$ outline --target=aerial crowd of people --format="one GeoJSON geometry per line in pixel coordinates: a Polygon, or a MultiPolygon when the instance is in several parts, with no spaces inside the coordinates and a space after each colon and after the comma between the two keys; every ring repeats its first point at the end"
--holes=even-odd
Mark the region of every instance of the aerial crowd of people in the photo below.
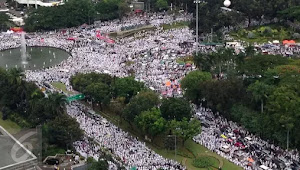
{"type": "MultiPolygon", "coordinates": [[[[146,86],[157,92],[163,97],[182,97],[182,90],[180,86],[181,79],[189,72],[197,68],[191,63],[181,63],[186,56],[192,56],[195,48],[193,31],[186,27],[164,30],[160,25],[192,20],[192,16],[184,14],[177,16],[162,14],[154,14],[147,16],[135,16],[113,21],[103,22],[79,27],[40,33],[30,33],[26,42],[27,46],[47,46],[62,49],[70,53],[70,58],[55,66],[37,70],[25,70],[25,77],[27,81],[32,81],[42,88],[47,84],[47,90],[54,91],[51,82],[61,82],[65,84],[68,90],[73,91],[69,78],[77,73],[87,73],[92,72],[105,73],[119,77],[124,77],[134,73],[136,80],[144,82],[146,86]],[[158,28],[154,30],[137,32],[133,36],[118,38],[113,41],[104,41],[110,38],[106,34],[116,31],[121,31],[121,28],[139,25],[147,23],[158,28]],[[98,34],[102,34],[100,39],[98,34]]],[[[298,150],[285,151],[254,136],[241,127],[221,117],[217,113],[213,114],[209,109],[198,106],[193,106],[195,113],[194,117],[198,118],[203,124],[201,133],[193,138],[194,141],[203,145],[209,149],[236,164],[246,169],[254,169],[262,165],[275,169],[279,169],[289,167],[299,161],[298,150]]],[[[91,156],[98,160],[102,147],[110,150],[119,162],[129,169],[134,166],[138,169],[186,169],[179,162],[166,159],[154,152],[141,141],[108,122],[103,121],[102,117],[88,113],[89,108],[77,102],[73,102],[67,105],[67,113],[78,121],[81,129],[85,132],[86,137],[92,138],[98,145],[86,139],[74,143],[75,150],[85,157],[91,156]]],[[[20,47],[20,38],[14,34],[0,33],[0,50],[20,47]]],[[[281,54],[287,51],[296,53],[300,51],[298,47],[281,47],[271,52],[281,54]]],[[[206,52],[217,51],[215,46],[201,46],[199,51],[206,52]]],[[[110,169],[116,169],[116,165],[109,161],[110,169]]]]}
{"type": "Polygon", "coordinates": [[[210,109],[199,106],[193,105],[195,113],[194,117],[200,120],[202,124],[202,132],[194,137],[193,140],[234,163],[246,169],[259,169],[260,166],[267,167],[271,169],[284,169],[294,167],[299,167],[299,152],[295,149],[289,151],[281,149],[281,148],[261,139],[245,130],[244,128],[231,121],[228,121],[217,113],[213,113],[210,109]]]}

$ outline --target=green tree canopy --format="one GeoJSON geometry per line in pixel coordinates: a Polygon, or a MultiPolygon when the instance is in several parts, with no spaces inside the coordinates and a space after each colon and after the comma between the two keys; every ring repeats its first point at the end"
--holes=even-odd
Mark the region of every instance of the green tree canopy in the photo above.
{"type": "Polygon", "coordinates": [[[176,119],[174,120],[180,121],[184,118],[185,118],[189,119],[191,116],[191,108],[189,102],[188,102],[182,98],[165,98],[164,100],[163,98],[162,104],[160,108],[161,109],[162,117],[166,119],[167,120],[171,120],[176,119]]]}
{"type": "Polygon", "coordinates": [[[136,81],[133,77],[124,77],[126,78],[122,78],[116,79],[115,83],[113,87],[114,91],[114,97],[125,97],[125,103],[128,103],[133,96],[134,96],[140,91],[144,88],[144,84],[141,82],[136,81]]]}
{"type": "Polygon", "coordinates": [[[140,115],[136,116],[135,121],[135,122],[140,129],[141,129],[144,134],[150,135],[150,136],[152,139],[157,135],[165,131],[166,129],[166,122],[164,118],[162,117],[161,116],[160,110],[156,108],[152,108],[151,110],[143,111],[140,115]]]}
{"type": "Polygon", "coordinates": [[[0,31],[6,31],[9,27],[8,28],[7,24],[9,21],[9,16],[7,15],[3,12],[1,12],[0,15],[0,31]]]}
{"type": "Polygon", "coordinates": [[[250,85],[247,90],[250,92],[251,92],[252,96],[255,101],[259,101],[261,104],[261,113],[265,112],[264,111],[264,103],[270,94],[272,93],[273,87],[269,85],[262,82],[256,81],[256,82],[250,85]]]}
{"type": "Polygon", "coordinates": [[[200,103],[201,97],[201,90],[199,87],[200,83],[206,81],[211,80],[212,78],[211,74],[207,72],[196,71],[192,71],[183,78],[181,82],[181,85],[185,93],[184,95],[185,95],[187,99],[192,101],[196,103],[200,103]]]}
{"type": "Polygon", "coordinates": [[[110,87],[107,85],[103,83],[99,82],[100,83],[95,83],[88,85],[84,91],[84,95],[85,94],[94,101],[100,104],[100,108],[102,109],[102,104],[109,104],[111,96],[110,95],[110,87]]]}
{"type": "Polygon", "coordinates": [[[177,136],[181,137],[183,142],[182,145],[184,145],[184,143],[186,140],[191,138],[200,133],[201,133],[201,126],[199,121],[195,119],[193,119],[190,121],[189,122],[187,118],[185,118],[181,121],[172,120],[170,123],[170,129],[174,130],[172,132],[172,133],[177,136]]]}
{"type": "Polygon", "coordinates": [[[95,13],[94,6],[91,1],[87,0],[69,0],[63,5],[58,6],[49,8],[50,7],[39,7],[38,9],[34,9],[29,12],[28,17],[25,21],[25,30],[27,31],[46,30],[50,30],[62,28],[78,26],[85,23],[93,23],[95,17],[95,13]]]}
{"type": "Polygon", "coordinates": [[[278,12],[279,16],[284,19],[292,21],[300,21],[300,6],[294,6],[289,8],[288,8],[284,10],[278,12]]]}
{"type": "Polygon", "coordinates": [[[203,91],[203,98],[205,98],[208,107],[220,112],[224,116],[228,118],[229,118],[229,112],[233,104],[237,104],[238,103],[247,101],[248,97],[246,93],[246,89],[243,83],[240,79],[225,79],[227,80],[211,81],[203,82],[200,87],[203,91]]]}
{"type": "Polygon", "coordinates": [[[164,9],[168,9],[168,4],[167,0],[156,0],[156,4],[155,4],[157,9],[161,10],[164,9]]]}
{"type": "Polygon", "coordinates": [[[78,122],[74,119],[65,114],[55,118],[55,119],[47,124],[48,128],[48,129],[45,134],[46,136],[47,134],[49,138],[49,142],[53,144],[56,144],[62,147],[71,146],[75,141],[80,140],[83,136],[83,132],[80,128],[78,122]]]}
{"type": "Polygon", "coordinates": [[[141,91],[141,92],[130,100],[129,104],[127,104],[122,114],[125,119],[126,120],[130,123],[132,123],[134,121],[135,117],[139,115],[141,112],[146,111],[158,105],[160,101],[157,94],[155,92],[151,91],[141,91]]]}
{"type": "Polygon", "coordinates": [[[250,58],[248,58],[246,59],[244,64],[242,65],[241,66],[241,72],[246,74],[247,75],[255,75],[255,76],[259,75],[263,75],[263,73],[269,69],[275,68],[277,66],[281,65],[288,64],[288,59],[278,55],[265,55],[259,54],[261,55],[256,55],[250,58]]]}
{"type": "Polygon", "coordinates": [[[92,165],[87,169],[90,170],[108,170],[109,169],[109,165],[107,161],[105,160],[99,160],[97,161],[92,163],[92,165]]]}

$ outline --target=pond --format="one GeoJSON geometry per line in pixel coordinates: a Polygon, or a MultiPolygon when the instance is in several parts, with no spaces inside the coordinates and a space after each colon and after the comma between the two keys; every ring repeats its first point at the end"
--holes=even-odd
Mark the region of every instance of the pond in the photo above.
{"type": "Polygon", "coordinates": [[[36,70],[38,69],[45,68],[59,64],[63,61],[67,59],[70,55],[69,53],[61,49],[54,48],[50,47],[27,47],[26,50],[29,57],[28,62],[27,64],[22,64],[21,53],[20,48],[17,48],[0,51],[0,67],[5,68],[11,68],[16,67],[21,68],[24,70],[36,70]]]}

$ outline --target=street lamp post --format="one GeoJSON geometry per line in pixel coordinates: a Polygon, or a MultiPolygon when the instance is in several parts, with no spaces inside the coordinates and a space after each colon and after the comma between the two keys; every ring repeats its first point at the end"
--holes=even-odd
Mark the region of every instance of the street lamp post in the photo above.
{"type": "Polygon", "coordinates": [[[199,30],[199,18],[198,20],[199,16],[199,3],[205,2],[201,0],[194,0],[194,2],[196,5],[196,55],[198,54],[198,50],[199,38],[198,40],[199,36],[198,34],[199,30]]]}
{"type": "MultiPolygon", "coordinates": [[[[194,2],[196,5],[196,54],[197,56],[199,49],[198,51],[199,43],[199,20],[198,21],[199,17],[199,4],[202,3],[207,3],[203,0],[194,0],[194,2]]],[[[229,0],[224,0],[224,3],[223,3],[225,7],[229,7],[231,5],[231,1],[229,0]]]]}
{"type": "Polygon", "coordinates": [[[175,161],[176,159],[177,152],[176,143],[176,135],[168,135],[168,137],[172,137],[175,136],[175,161]]]}
{"type": "Polygon", "coordinates": [[[282,126],[282,127],[286,127],[287,129],[287,141],[286,146],[288,151],[289,145],[289,130],[290,130],[287,126],[283,125],[282,126]]]}
{"type": "Polygon", "coordinates": [[[287,151],[289,148],[289,129],[287,129],[287,151]]]}

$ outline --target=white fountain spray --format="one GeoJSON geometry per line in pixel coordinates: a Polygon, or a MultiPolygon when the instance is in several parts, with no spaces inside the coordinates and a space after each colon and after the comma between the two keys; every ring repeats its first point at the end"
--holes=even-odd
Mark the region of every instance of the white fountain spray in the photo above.
{"type": "Polygon", "coordinates": [[[22,32],[21,35],[21,54],[22,64],[28,64],[26,52],[26,47],[25,36],[25,32],[22,32]]]}

